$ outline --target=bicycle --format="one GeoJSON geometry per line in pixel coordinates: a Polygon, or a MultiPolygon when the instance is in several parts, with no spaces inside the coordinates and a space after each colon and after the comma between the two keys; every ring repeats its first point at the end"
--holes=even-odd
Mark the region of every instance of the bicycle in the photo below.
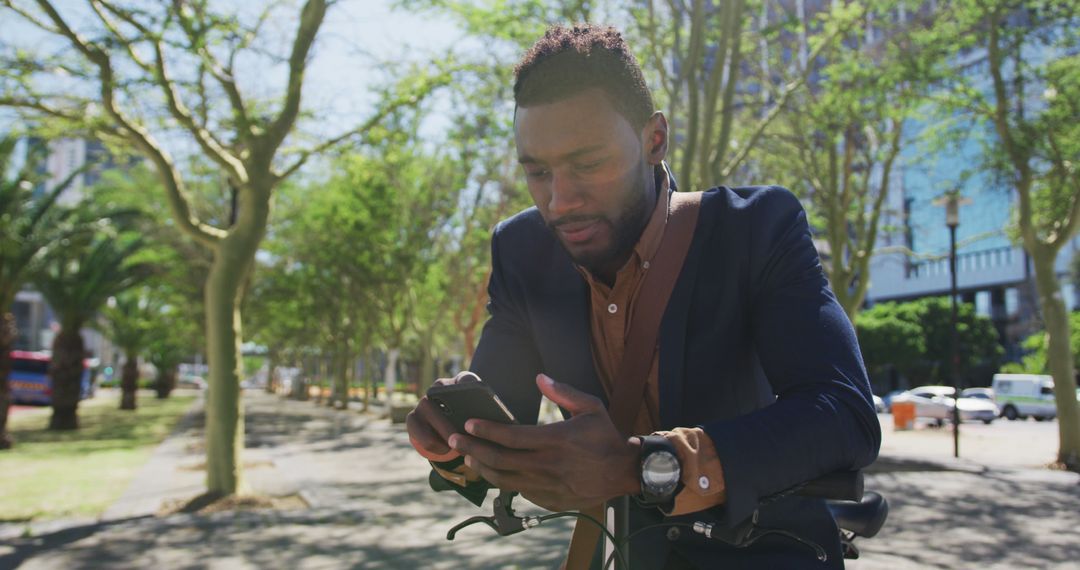
{"type": "MultiPolygon", "coordinates": [[[[606,540],[603,566],[605,570],[614,562],[616,570],[630,570],[627,549],[630,541],[642,532],[660,527],[684,527],[699,535],[739,548],[747,547],[763,537],[771,535],[783,536],[814,550],[818,559],[824,562],[828,557],[821,546],[782,529],[765,528],[758,525],[758,511],[742,523],[732,528],[724,527],[703,512],[700,520],[692,523],[670,522],[656,524],[629,531],[629,497],[621,497],[610,502],[605,507],[608,525],[584,513],[566,511],[522,517],[514,512],[512,502],[517,492],[501,490],[493,502],[493,514],[489,516],[474,516],[453,526],[447,533],[447,540],[452,541],[459,531],[474,524],[486,524],[502,536],[509,536],[538,526],[547,521],[559,518],[572,517],[586,519],[600,528],[606,540]]],[[[861,555],[854,543],[856,538],[871,538],[879,532],[888,517],[888,502],[879,492],[864,492],[862,471],[843,471],[834,473],[763,498],[759,503],[759,507],[792,494],[826,499],[826,503],[839,529],[843,559],[857,559],[861,555]]]]}

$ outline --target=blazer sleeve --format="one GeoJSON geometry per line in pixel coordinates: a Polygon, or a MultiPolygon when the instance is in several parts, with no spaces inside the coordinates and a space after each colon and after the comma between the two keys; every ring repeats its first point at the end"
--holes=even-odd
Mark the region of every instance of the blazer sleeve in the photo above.
{"type": "Polygon", "coordinates": [[[749,291],[756,292],[751,300],[750,321],[752,339],[763,370],[778,400],[764,408],[735,419],[712,422],[703,426],[715,445],[724,470],[727,499],[724,509],[726,524],[735,525],[750,516],[764,497],[840,469],[859,469],[875,461],[880,444],[881,432],[853,327],[830,290],[812,240],[804,210],[794,196],[784,188],[764,189],[751,209],[749,291]]]}
{"type": "MultiPolygon", "coordinates": [[[[509,409],[519,423],[536,424],[541,396],[535,384],[535,377],[540,371],[540,358],[534,345],[524,306],[507,281],[505,261],[500,254],[499,237],[504,224],[499,224],[493,233],[491,246],[492,270],[488,285],[489,300],[487,306],[489,317],[484,326],[469,368],[491,387],[509,409]]],[[[491,485],[483,479],[462,485],[445,477],[437,468],[429,473],[429,484],[434,491],[454,491],[477,506],[481,505],[491,485]]],[[[460,459],[440,464],[432,463],[433,467],[450,471],[462,465],[460,459]]]]}
{"type": "MultiPolygon", "coordinates": [[[[520,284],[524,276],[510,274],[508,260],[502,256],[515,254],[509,251],[504,253],[500,247],[505,231],[505,224],[500,224],[493,233],[491,249],[492,271],[488,287],[489,299],[487,307],[489,314],[469,368],[492,388],[509,409],[520,424],[536,424],[541,397],[534,378],[541,370],[541,360],[532,335],[520,284]]],[[[517,255],[528,258],[519,251],[517,255]]]]}

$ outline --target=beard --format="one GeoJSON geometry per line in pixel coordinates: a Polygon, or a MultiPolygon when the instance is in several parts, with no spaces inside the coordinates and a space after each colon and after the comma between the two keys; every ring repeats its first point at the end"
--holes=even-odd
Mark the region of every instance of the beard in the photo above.
{"type": "MultiPolygon", "coordinates": [[[[618,270],[613,265],[620,264],[626,260],[639,240],[651,214],[646,178],[640,175],[638,169],[634,169],[632,174],[625,184],[628,189],[620,205],[619,214],[613,218],[602,215],[569,215],[549,223],[549,229],[558,237],[557,226],[568,223],[595,221],[607,227],[612,241],[601,250],[574,253],[560,239],[556,239],[573,261],[595,275],[607,270],[618,270]]],[[[660,191],[658,184],[655,191],[660,191]]]]}

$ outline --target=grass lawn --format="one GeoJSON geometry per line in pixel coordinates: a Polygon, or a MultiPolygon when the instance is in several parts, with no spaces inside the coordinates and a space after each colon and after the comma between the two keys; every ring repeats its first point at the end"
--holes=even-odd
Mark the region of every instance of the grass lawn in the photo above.
{"type": "Polygon", "coordinates": [[[170,432],[180,417],[191,405],[195,396],[174,394],[166,400],[157,400],[151,391],[140,391],[136,412],[119,410],[119,391],[99,391],[95,398],[83,401],[79,406],[80,430],[54,433],[46,429],[51,411],[48,407],[19,412],[9,417],[9,429],[15,441],[15,447],[0,453],[0,522],[15,522],[71,516],[97,516],[118,499],[153,450],[170,432]]]}

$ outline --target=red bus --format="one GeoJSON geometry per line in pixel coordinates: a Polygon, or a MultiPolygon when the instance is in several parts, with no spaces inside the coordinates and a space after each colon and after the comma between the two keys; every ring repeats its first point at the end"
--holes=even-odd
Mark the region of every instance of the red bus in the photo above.
{"type": "MultiPolygon", "coordinates": [[[[46,352],[11,351],[12,366],[9,378],[9,384],[12,402],[18,404],[30,404],[51,405],[52,382],[48,373],[51,360],[51,354],[46,352]]],[[[93,380],[95,370],[94,363],[89,359],[85,361],[80,383],[80,400],[92,397],[94,389],[93,380]]]]}

